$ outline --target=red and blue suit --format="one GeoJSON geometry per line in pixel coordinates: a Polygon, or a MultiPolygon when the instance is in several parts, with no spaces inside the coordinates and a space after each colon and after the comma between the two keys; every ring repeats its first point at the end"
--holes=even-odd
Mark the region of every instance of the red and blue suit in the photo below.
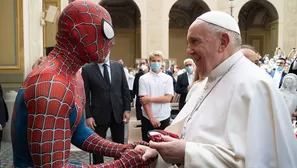
{"type": "Polygon", "coordinates": [[[148,167],[148,162],[142,162],[142,154],[132,149],[138,144],[148,145],[143,142],[128,144],[119,144],[106,140],[98,135],[92,130],[85,125],[84,105],[85,101],[84,87],[82,77],[78,71],[85,63],[96,62],[103,62],[108,56],[113,43],[114,31],[112,27],[111,18],[108,12],[102,7],[87,1],[74,1],[65,8],[59,18],[58,27],[58,31],[56,36],[57,44],[46,60],[41,63],[39,67],[30,72],[19,91],[16,98],[12,120],[12,131],[13,161],[14,167],[24,168],[33,167],[55,168],[66,167],[68,168],[77,167],[111,168],[116,167],[148,167]],[[82,150],[93,153],[99,153],[106,156],[118,158],[117,160],[96,165],[89,165],[77,163],[70,163],[68,160],[70,152],[71,143],[82,150]]]}

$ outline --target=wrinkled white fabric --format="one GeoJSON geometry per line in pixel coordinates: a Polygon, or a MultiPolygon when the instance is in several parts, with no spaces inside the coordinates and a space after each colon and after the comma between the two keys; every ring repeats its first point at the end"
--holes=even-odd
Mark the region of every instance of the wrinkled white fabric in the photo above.
{"type": "MultiPolygon", "coordinates": [[[[208,80],[203,89],[196,89],[184,107],[167,130],[182,135],[186,141],[185,158],[184,168],[200,167],[205,168],[243,167],[250,168],[293,168],[297,167],[297,141],[293,131],[289,114],[288,109],[284,100],[278,89],[273,83],[271,77],[243,56],[242,52],[238,52],[226,60],[210,73],[208,80]]],[[[163,160],[159,158],[157,167],[170,167],[170,165],[165,165],[163,160]]]]}

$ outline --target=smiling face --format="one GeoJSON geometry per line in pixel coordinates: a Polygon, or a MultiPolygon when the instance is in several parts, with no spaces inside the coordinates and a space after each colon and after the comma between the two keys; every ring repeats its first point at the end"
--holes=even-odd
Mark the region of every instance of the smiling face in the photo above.
{"type": "Polygon", "coordinates": [[[200,20],[196,20],[190,27],[188,31],[187,38],[188,45],[187,49],[187,53],[194,61],[196,65],[197,71],[199,71],[200,72],[202,76],[208,76],[208,74],[227,58],[226,55],[226,49],[229,43],[229,37],[227,33],[213,33],[208,30],[205,25],[209,23],[200,20]]]}

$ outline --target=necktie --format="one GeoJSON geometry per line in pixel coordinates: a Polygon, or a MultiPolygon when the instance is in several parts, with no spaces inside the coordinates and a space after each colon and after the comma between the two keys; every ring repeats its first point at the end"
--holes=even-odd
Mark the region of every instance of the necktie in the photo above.
{"type": "Polygon", "coordinates": [[[107,64],[103,64],[104,70],[103,69],[104,73],[104,78],[107,84],[110,85],[110,81],[109,74],[107,66],[109,66],[107,64]]]}

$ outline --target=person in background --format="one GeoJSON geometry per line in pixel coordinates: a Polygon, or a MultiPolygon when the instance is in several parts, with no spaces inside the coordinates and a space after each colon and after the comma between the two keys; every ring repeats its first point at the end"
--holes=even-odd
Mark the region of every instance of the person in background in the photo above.
{"type": "Polygon", "coordinates": [[[139,80],[139,91],[140,101],[142,105],[142,112],[143,116],[141,122],[142,139],[148,142],[149,140],[147,135],[148,131],[155,129],[164,129],[168,126],[170,122],[171,108],[170,103],[172,98],[174,94],[174,91],[172,83],[172,77],[161,72],[161,67],[163,60],[163,53],[159,51],[154,51],[149,54],[150,69],[151,67],[151,71],[141,76],[139,80]]]}
{"type": "Polygon", "coordinates": [[[286,59],[284,58],[278,58],[276,62],[276,68],[272,70],[269,74],[273,79],[273,80],[278,87],[280,88],[282,84],[284,76],[287,74],[284,70],[285,65],[286,61],[286,59]]]}
{"type": "Polygon", "coordinates": [[[261,58],[257,53],[256,49],[253,46],[249,45],[241,45],[241,49],[240,50],[244,55],[246,57],[251,61],[257,65],[258,66],[260,66],[260,62],[259,61],[261,58]]]}
{"type": "Polygon", "coordinates": [[[122,59],[118,60],[118,61],[123,67],[127,80],[128,81],[129,72],[122,59]]]}
{"type": "MultiPolygon", "coordinates": [[[[99,135],[104,138],[106,138],[106,131],[110,128],[111,133],[113,141],[119,143],[124,143],[124,132],[125,124],[129,123],[130,117],[130,113],[131,109],[130,104],[131,101],[129,89],[126,77],[122,64],[118,62],[109,60],[109,56],[105,60],[99,63],[92,63],[85,65],[82,69],[82,75],[84,83],[85,92],[86,96],[86,124],[92,129],[99,135]]],[[[93,155],[93,163],[95,164],[104,163],[103,156],[98,153],[93,155]]]]}
{"type": "Polygon", "coordinates": [[[288,73],[295,73],[293,74],[297,75],[297,63],[296,58],[297,60],[296,55],[297,54],[295,48],[293,48],[290,53],[288,57],[292,59],[293,60],[290,66],[288,73]],[[293,55],[295,56],[290,56],[293,55]]]}
{"type": "Polygon", "coordinates": [[[40,65],[42,61],[44,61],[49,54],[54,48],[55,47],[50,46],[52,47],[46,47],[46,56],[38,57],[40,58],[36,61],[35,62],[32,66],[32,68],[31,66],[32,70],[36,68],[40,65]]]}
{"type": "Polygon", "coordinates": [[[0,83],[0,151],[1,149],[1,143],[3,135],[3,130],[5,127],[7,121],[8,123],[8,112],[6,104],[4,100],[2,87],[0,83]]]}
{"type": "Polygon", "coordinates": [[[180,111],[183,107],[184,106],[188,91],[189,91],[190,87],[194,81],[194,77],[195,73],[194,74],[195,68],[194,61],[191,59],[189,58],[184,60],[184,66],[187,72],[183,73],[177,77],[177,82],[175,92],[181,95],[179,101],[179,109],[180,111]]]}
{"type": "Polygon", "coordinates": [[[141,120],[142,118],[142,106],[140,102],[139,89],[139,81],[140,77],[149,71],[148,63],[147,59],[141,59],[139,63],[139,72],[135,74],[135,77],[133,85],[133,96],[134,98],[136,94],[136,104],[135,102],[136,116],[137,120],[141,120]]]}
{"type": "Polygon", "coordinates": [[[46,59],[46,56],[41,56],[43,57],[39,57],[34,63],[31,68],[33,69],[31,70],[38,68],[38,67],[41,63],[42,62],[46,59]]]}
{"type": "Polygon", "coordinates": [[[168,69],[164,72],[168,75],[172,77],[173,81],[173,87],[175,90],[176,86],[176,79],[174,77],[175,70],[175,66],[176,65],[172,64],[169,69],[168,69]]]}
{"type": "Polygon", "coordinates": [[[51,47],[46,47],[46,56],[48,56],[50,52],[54,49],[54,46],[49,46],[51,47]]]}
{"type": "Polygon", "coordinates": [[[133,86],[134,78],[135,78],[134,76],[130,74],[128,69],[124,64],[123,60],[121,59],[117,61],[121,64],[122,64],[125,74],[127,81],[130,94],[130,99],[131,99],[130,101],[132,102],[134,98],[132,95],[133,95],[133,86]]]}

